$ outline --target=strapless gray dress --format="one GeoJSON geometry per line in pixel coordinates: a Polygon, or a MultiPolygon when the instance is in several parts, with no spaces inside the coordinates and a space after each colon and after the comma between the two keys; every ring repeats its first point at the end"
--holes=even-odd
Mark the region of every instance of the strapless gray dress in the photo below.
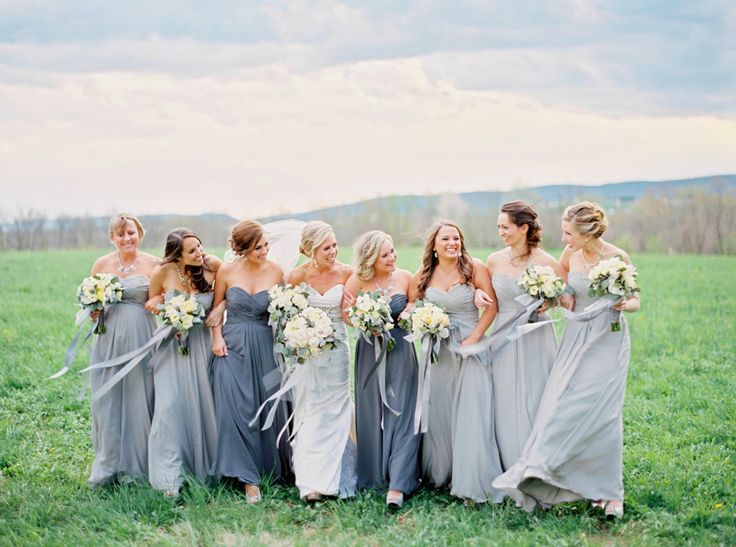
{"type": "Polygon", "coordinates": [[[499,453],[495,438],[493,388],[489,351],[485,350],[477,354],[463,357],[449,351],[448,344],[458,344],[470,334],[477,324],[479,318],[478,311],[473,302],[475,289],[470,285],[456,285],[446,292],[430,287],[426,291],[426,300],[442,306],[448,314],[453,328],[449,339],[442,342],[438,362],[433,365],[430,389],[428,430],[422,440],[422,467],[424,475],[432,485],[438,486],[451,483],[451,495],[484,503],[491,497],[494,501],[502,500],[502,494],[492,488],[491,481],[501,473],[499,453]]]}
{"type": "MultiPolygon", "coordinates": [[[[356,418],[358,480],[357,485],[359,489],[394,489],[410,495],[419,485],[419,454],[420,435],[414,433],[414,415],[417,393],[417,360],[413,344],[403,339],[408,333],[403,329],[397,327],[390,331],[397,344],[386,356],[386,399],[390,408],[400,413],[399,417],[384,407],[380,396],[378,374],[374,372],[364,389],[365,379],[375,365],[375,347],[360,337],[356,344],[355,367],[356,418]]],[[[394,293],[390,301],[391,313],[395,324],[407,304],[407,295],[394,293]]]]}
{"type": "MultiPolygon", "coordinates": [[[[154,377],[155,405],[149,440],[149,480],[154,489],[177,494],[186,476],[190,475],[203,482],[208,480],[215,456],[217,439],[216,421],[213,397],[209,379],[209,367],[211,352],[211,331],[203,322],[192,327],[189,332],[189,355],[179,354],[177,341],[171,335],[154,353],[150,362],[154,377]]],[[[196,298],[209,311],[212,305],[213,292],[195,294],[196,298]]]]}
{"type": "MultiPolygon", "coordinates": [[[[496,343],[491,346],[495,412],[495,429],[503,470],[510,468],[520,455],[532,429],[539,405],[556,353],[556,343],[554,329],[551,324],[545,325],[512,341],[505,340],[513,329],[513,324],[526,309],[514,299],[524,293],[515,279],[503,273],[495,273],[492,278],[499,309],[492,327],[492,338],[496,343]],[[498,352],[493,348],[503,343],[498,352]]],[[[539,320],[549,319],[543,314],[539,320]]]]}
{"type": "Polygon", "coordinates": [[[274,358],[272,329],[268,324],[268,291],[264,290],[252,295],[240,287],[230,287],[226,294],[228,314],[222,330],[228,351],[227,357],[213,356],[211,370],[217,420],[217,455],[211,472],[215,478],[226,477],[235,478],[242,483],[260,485],[262,477],[268,476],[275,480],[281,480],[283,475],[290,469],[290,449],[288,443],[288,432],[283,435],[278,450],[276,444],[277,435],[287,421],[287,411],[285,402],[276,403],[282,407],[276,415],[272,425],[262,432],[261,427],[273,404],[269,403],[253,426],[249,425],[262,403],[278,389],[281,376],[274,358]]]}
{"type": "MultiPolygon", "coordinates": [[[[494,481],[494,486],[506,492],[523,508],[530,511],[537,505],[544,507],[585,498],[595,500],[622,500],[624,494],[622,476],[622,413],[630,354],[630,336],[623,313],[621,319],[622,331],[611,332],[612,311],[605,310],[588,320],[568,321],[543,395],[532,431],[521,456],[511,468],[494,481]]],[[[588,296],[589,282],[583,272],[571,272],[567,281],[575,292],[575,311],[579,312],[597,300],[588,296]]]]}
{"type": "MultiPolygon", "coordinates": [[[[92,425],[92,444],[95,456],[88,482],[92,486],[138,478],[148,478],[148,441],[154,404],[153,377],[147,358],[119,382],[98,401],[93,401],[91,405],[92,425]]],[[[151,337],[156,327],[153,315],[146,311],[143,306],[148,298],[149,279],[141,274],[119,279],[124,288],[122,301],[109,307],[105,313],[106,333],[95,336],[90,358],[92,364],[110,360],[129,352],[145,344],[151,337]]],[[[92,395],[125,365],[90,371],[92,395]]]]}

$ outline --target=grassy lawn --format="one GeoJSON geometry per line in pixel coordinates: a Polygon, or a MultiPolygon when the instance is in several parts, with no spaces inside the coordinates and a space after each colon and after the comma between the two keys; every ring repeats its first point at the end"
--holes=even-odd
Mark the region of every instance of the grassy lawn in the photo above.
{"type": "MultiPolygon", "coordinates": [[[[642,311],[630,317],[633,347],[625,411],[624,473],[626,513],[624,520],[608,523],[582,501],[527,515],[510,502],[467,509],[445,491],[421,490],[397,512],[387,512],[380,494],[363,493],[354,499],[307,506],[299,502],[296,487],[264,486],[265,501],[257,506],[247,506],[243,495],[224,486],[211,489],[192,483],[177,500],[169,499],[142,484],[89,490],[85,483],[92,459],[88,400],[78,400],[82,377],[72,372],[56,382],[45,379],[61,366],[64,351],[74,331],[74,291],[99,251],[0,253],[0,546],[35,543],[77,545],[106,543],[209,544],[337,543],[348,544],[611,544],[736,544],[736,320],[736,257],[633,256],[641,273],[642,311]]],[[[399,264],[416,270],[421,249],[399,249],[399,264]]],[[[78,371],[84,362],[82,354],[75,363],[78,371]]]]}

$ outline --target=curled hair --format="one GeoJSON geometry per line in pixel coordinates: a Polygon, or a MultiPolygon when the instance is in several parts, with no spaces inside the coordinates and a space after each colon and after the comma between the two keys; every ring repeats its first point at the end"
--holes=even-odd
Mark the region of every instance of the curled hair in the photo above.
{"type": "Polygon", "coordinates": [[[571,222],[578,233],[584,236],[589,236],[595,238],[600,238],[605,232],[608,226],[608,222],[605,212],[598,204],[586,201],[577,204],[568,206],[563,213],[563,220],[571,222]]]}
{"type": "Polygon", "coordinates": [[[253,250],[266,233],[261,224],[253,220],[244,220],[235,225],[231,231],[231,235],[228,241],[233,252],[237,255],[244,255],[253,250]]]}
{"type": "Polygon", "coordinates": [[[140,220],[136,217],[127,213],[119,213],[111,218],[108,227],[109,239],[112,240],[114,235],[122,233],[126,226],[128,221],[131,221],[135,225],[138,232],[139,238],[142,242],[145,234],[145,231],[140,220]]]}
{"type": "MultiPolygon", "coordinates": [[[[201,239],[191,230],[184,228],[173,229],[167,236],[162,264],[163,265],[176,262],[183,255],[183,246],[184,240],[191,237],[196,239],[201,243],[201,239]]],[[[204,255],[204,266],[197,266],[185,265],[185,271],[191,279],[192,286],[199,292],[205,293],[211,291],[212,285],[205,279],[205,271],[210,272],[214,271],[207,266],[207,256],[204,255]]]]}
{"type": "Polygon", "coordinates": [[[540,242],[543,228],[538,219],[538,215],[532,205],[525,201],[519,200],[515,200],[502,205],[501,212],[507,214],[511,222],[518,227],[526,225],[528,228],[526,234],[526,240],[527,250],[523,257],[529,256],[534,248],[538,247],[540,242]]]}
{"type": "Polygon", "coordinates": [[[316,251],[323,242],[330,236],[336,237],[333,228],[325,222],[319,220],[315,220],[307,223],[302,231],[299,252],[308,258],[312,260],[316,251]]]}
{"type": "Polygon", "coordinates": [[[361,280],[366,281],[372,278],[375,272],[373,267],[380,253],[383,244],[387,241],[393,246],[393,241],[390,235],[378,230],[375,230],[364,233],[359,237],[354,246],[354,254],[355,272],[361,280]]]}
{"type": "Polygon", "coordinates": [[[465,247],[463,232],[457,224],[449,220],[438,220],[431,228],[426,238],[422,260],[418,285],[418,298],[423,299],[432,275],[439,261],[435,256],[434,251],[435,240],[441,228],[448,226],[456,229],[459,234],[461,246],[460,256],[458,258],[457,268],[463,279],[462,284],[467,284],[471,282],[473,278],[473,262],[465,247]]]}

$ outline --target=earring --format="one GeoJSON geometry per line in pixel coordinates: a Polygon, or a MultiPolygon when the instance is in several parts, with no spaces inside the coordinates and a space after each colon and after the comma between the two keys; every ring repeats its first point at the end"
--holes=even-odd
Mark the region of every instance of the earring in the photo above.
{"type": "Polygon", "coordinates": [[[436,250],[433,253],[434,258],[438,258],[438,254],[436,250]]]}

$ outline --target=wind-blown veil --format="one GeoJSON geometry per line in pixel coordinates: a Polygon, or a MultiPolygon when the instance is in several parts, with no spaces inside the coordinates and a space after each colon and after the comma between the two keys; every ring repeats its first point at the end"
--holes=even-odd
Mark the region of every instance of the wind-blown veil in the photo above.
{"type": "MultiPolygon", "coordinates": [[[[268,258],[278,264],[284,272],[285,279],[288,279],[290,272],[296,264],[300,255],[299,248],[301,240],[301,234],[306,222],[295,219],[287,219],[263,224],[264,230],[268,238],[270,248],[268,258]]],[[[230,248],[225,254],[224,258],[225,262],[233,262],[235,259],[235,254],[230,248]]]]}

